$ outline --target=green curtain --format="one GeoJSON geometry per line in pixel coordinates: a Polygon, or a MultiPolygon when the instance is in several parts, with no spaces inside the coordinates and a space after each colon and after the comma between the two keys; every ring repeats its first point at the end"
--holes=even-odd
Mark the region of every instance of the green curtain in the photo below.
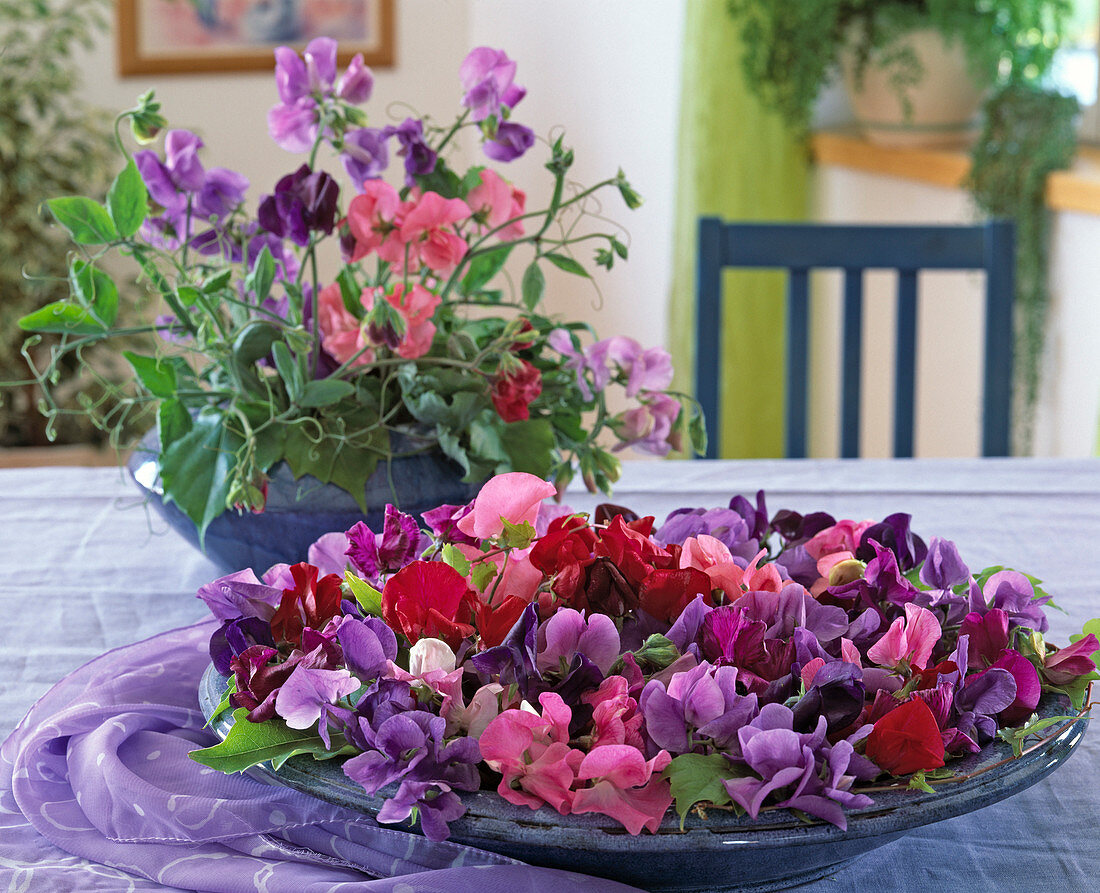
{"type": "MultiPolygon", "coordinates": [[[[745,86],[741,62],[741,42],[737,24],[728,14],[725,0],[692,0],[686,5],[673,284],[670,305],[670,346],[677,371],[677,387],[693,393],[694,293],[697,219],[702,215],[717,215],[729,220],[791,220],[805,218],[808,201],[808,155],[806,146],[779,115],[763,108],[745,86]]],[[[742,458],[783,456],[783,422],[784,294],[782,277],[773,273],[726,272],[724,282],[723,375],[720,456],[742,458]]]]}

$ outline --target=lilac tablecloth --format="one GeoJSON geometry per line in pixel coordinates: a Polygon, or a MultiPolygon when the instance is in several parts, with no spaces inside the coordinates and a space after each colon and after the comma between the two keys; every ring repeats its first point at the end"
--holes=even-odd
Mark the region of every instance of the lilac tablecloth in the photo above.
{"type": "MultiPolygon", "coordinates": [[[[204,610],[192,593],[217,570],[147,516],[116,471],[71,469],[0,471],[0,618],[0,738],[41,698],[0,751],[0,891],[107,890],[427,891],[626,890],[609,882],[527,867],[449,845],[438,846],[283,789],[211,773],[186,759],[186,751],[205,738],[193,691],[205,660],[204,610]]],[[[1026,460],[950,461],[676,463],[629,465],[615,501],[659,516],[679,505],[715,505],[763,486],[771,508],[823,509],[849,517],[878,517],[898,509],[912,512],[916,531],[954,538],[973,567],[1005,560],[1042,578],[1066,614],[1051,614],[1052,638],[1060,642],[1099,612],[1100,463],[1026,460]]],[[[873,889],[913,891],[958,889],[963,880],[970,891],[1091,890],[1100,874],[1100,747],[1094,727],[1068,765],[1026,792],[975,813],[918,830],[804,890],[844,893],[873,889]]],[[[571,495],[573,505],[591,507],[591,499],[571,495]]]]}

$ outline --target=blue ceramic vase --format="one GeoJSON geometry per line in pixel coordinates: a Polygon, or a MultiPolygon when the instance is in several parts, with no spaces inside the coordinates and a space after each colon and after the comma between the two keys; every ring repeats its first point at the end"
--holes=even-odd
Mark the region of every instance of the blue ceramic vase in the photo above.
{"type": "MultiPolygon", "coordinates": [[[[461,468],[437,449],[396,457],[388,463],[382,461],[365,486],[366,515],[349,492],[310,476],[295,478],[286,462],[278,462],[270,471],[266,505],[261,513],[226,511],[214,519],[207,529],[201,550],[227,573],[250,567],[259,575],[274,564],[306,561],[308,547],[322,534],[346,530],[360,520],[380,533],[385,507],[389,503],[414,516],[443,504],[464,504],[475,496],[480,484],[463,483],[461,468]]],[[[179,534],[200,549],[197,527],[177,506],[163,499],[155,436],[144,439],[127,464],[129,473],[154,510],[179,534]]]]}

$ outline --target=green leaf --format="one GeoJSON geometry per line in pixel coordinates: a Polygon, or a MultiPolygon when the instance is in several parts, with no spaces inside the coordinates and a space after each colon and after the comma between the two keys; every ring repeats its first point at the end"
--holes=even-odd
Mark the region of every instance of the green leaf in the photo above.
{"type": "Polygon", "coordinates": [[[322,379],[308,382],[302,392],[301,397],[295,402],[302,407],[322,407],[329,406],[355,393],[355,387],[349,382],[338,379],[322,379]]]}
{"type": "Polygon", "coordinates": [[[153,396],[168,399],[173,397],[177,389],[176,365],[163,358],[155,358],[137,354],[130,351],[123,351],[123,355],[133,368],[139,379],[146,388],[153,396]]]}
{"type": "Polygon", "coordinates": [[[70,267],[69,280],[72,293],[107,327],[113,326],[117,318],[119,302],[119,292],[111,277],[91,264],[75,259],[70,267]]]}
{"type": "Polygon", "coordinates": [[[299,424],[288,430],[286,442],[285,457],[296,478],[309,473],[323,482],[330,482],[342,488],[355,498],[364,513],[368,510],[365,498],[365,482],[377,467],[380,457],[388,451],[388,436],[384,428],[377,429],[370,444],[362,447],[353,447],[328,435],[318,443],[314,443],[299,424]]]}
{"type": "Polygon", "coordinates": [[[235,675],[229,678],[226,692],[210,716],[205,727],[209,727],[221,714],[230,708],[230,698],[232,694],[236,693],[236,679],[235,675]]]}
{"type": "Polygon", "coordinates": [[[56,301],[20,318],[18,322],[21,329],[34,332],[82,335],[104,334],[107,330],[105,326],[93,316],[89,310],[65,301],[56,301]]]}
{"type": "Polygon", "coordinates": [[[162,402],[158,408],[157,415],[157,426],[159,437],[160,450],[162,454],[171,444],[185,436],[190,430],[192,426],[192,419],[190,414],[181,402],[176,399],[167,399],[162,402]]]}
{"type": "Polygon", "coordinates": [[[189,752],[189,757],[196,762],[224,773],[241,772],[257,764],[270,761],[274,766],[280,766],[290,757],[301,754],[329,754],[317,732],[311,729],[303,730],[290,729],[282,720],[272,720],[262,723],[252,723],[247,720],[248,710],[239,707],[233,714],[234,723],[225,739],[214,746],[189,752]]]}
{"type": "Polygon", "coordinates": [[[275,277],[275,263],[269,248],[265,245],[258,256],[251,271],[246,278],[246,288],[253,292],[257,303],[262,303],[268,296],[275,277]]]}
{"type": "Polygon", "coordinates": [[[662,774],[669,782],[676,809],[681,818],[681,830],[687,814],[694,805],[701,802],[708,802],[718,806],[729,805],[732,801],[722,781],[737,775],[729,761],[720,753],[706,755],[687,753],[674,757],[662,774]]]}
{"type": "Polygon", "coordinates": [[[617,185],[621,195],[627,207],[633,210],[639,208],[643,203],[643,199],[628,183],[622,170],[620,169],[617,176],[617,185]]]}
{"type": "Polygon", "coordinates": [[[112,184],[107,195],[107,206],[110,217],[119,236],[127,238],[135,234],[148,214],[148,194],[147,189],[135,163],[131,158],[112,184]]]}
{"type": "Polygon", "coordinates": [[[521,285],[522,301],[528,310],[534,310],[540,301],[545,290],[545,277],[537,261],[532,261],[523,274],[521,285]]]}
{"type": "Polygon", "coordinates": [[[548,253],[542,256],[548,260],[555,266],[564,271],[576,275],[590,278],[590,275],[579,262],[569,256],[555,253],[548,253]]]}
{"type": "Polygon", "coordinates": [[[504,265],[514,246],[513,244],[502,244],[474,257],[470,264],[469,270],[463,278],[461,284],[461,289],[464,294],[468,295],[478,292],[496,276],[504,265]]]}
{"type": "Polygon", "coordinates": [[[280,337],[280,329],[273,324],[265,321],[254,320],[250,322],[239,331],[234,339],[232,349],[234,356],[239,363],[247,367],[269,354],[274,344],[280,337]]]}
{"type": "Polygon", "coordinates": [[[304,387],[303,375],[299,366],[285,342],[279,341],[273,345],[273,354],[276,368],[286,387],[291,402],[297,402],[301,395],[304,387]]]}
{"type": "MultiPolygon", "coordinates": [[[[1070,642],[1074,644],[1091,633],[1100,639],[1100,618],[1094,618],[1084,623],[1082,634],[1074,634],[1070,636],[1070,642]]],[[[1091,659],[1096,666],[1100,669],[1100,649],[1091,654],[1091,659]]]]}
{"type": "Polygon", "coordinates": [[[170,445],[161,454],[161,475],[164,486],[165,498],[177,504],[198,527],[200,545],[204,540],[205,530],[212,520],[226,510],[231,481],[237,464],[236,452],[243,444],[243,438],[227,426],[225,416],[217,411],[204,411],[195,418],[189,431],[170,445]]]}
{"type": "Polygon", "coordinates": [[[117,238],[118,233],[106,208],[92,200],[81,196],[49,199],[47,205],[56,220],[67,230],[74,242],[84,245],[91,245],[107,243],[117,238]]]}
{"type": "Polygon", "coordinates": [[[348,570],[345,574],[345,581],[359,606],[368,614],[380,617],[382,613],[381,604],[381,592],[369,583],[348,570]]]}
{"type": "Polygon", "coordinates": [[[502,516],[501,518],[503,529],[499,539],[503,546],[510,549],[526,549],[536,537],[535,529],[529,522],[525,521],[518,525],[511,522],[502,516]]]}
{"type": "Polygon", "coordinates": [[[1095,672],[1089,672],[1061,685],[1053,685],[1047,684],[1042,687],[1046,690],[1062,693],[1069,697],[1074,709],[1081,710],[1090,685],[1095,680],[1100,679],[1100,675],[1095,672]]]}
{"type": "Polygon", "coordinates": [[[468,577],[471,572],[471,563],[455,545],[451,543],[447,543],[443,547],[441,554],[443,562],[454,568],[458,573],[464,577],[468,577]]]}
{"type": "Polygon", "coordinates": [[[473,565],[471,576],[471,583],[477,591],[484,592],[497,574],[497,567],[490,561],[483,561],[473,565]]]}
{"type": "Polygon", "coordinates": [[[553,466],[553,450],[555,445],[553,428],[548,419],[529,419],[508,424],[503,427],[501,435],[503,446],[511,461],[512,470],[525,472],[545,477],[553,466]]]}

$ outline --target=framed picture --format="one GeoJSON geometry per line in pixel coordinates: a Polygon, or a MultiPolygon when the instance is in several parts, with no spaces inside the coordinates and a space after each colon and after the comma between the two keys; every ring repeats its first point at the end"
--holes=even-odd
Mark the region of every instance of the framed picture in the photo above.
{"type": "Polygon", "coordinates": [[[272,50],[279,45],[290,45],[300,49],[315,37],[328,36],[340,42],[340,64],[345,66],[354,54],[362,53],[368,66],[385,67],[394,64],[394,0],[117,0],[118,64],[120,75],[270,70],[274,65],[272,50]]]}

